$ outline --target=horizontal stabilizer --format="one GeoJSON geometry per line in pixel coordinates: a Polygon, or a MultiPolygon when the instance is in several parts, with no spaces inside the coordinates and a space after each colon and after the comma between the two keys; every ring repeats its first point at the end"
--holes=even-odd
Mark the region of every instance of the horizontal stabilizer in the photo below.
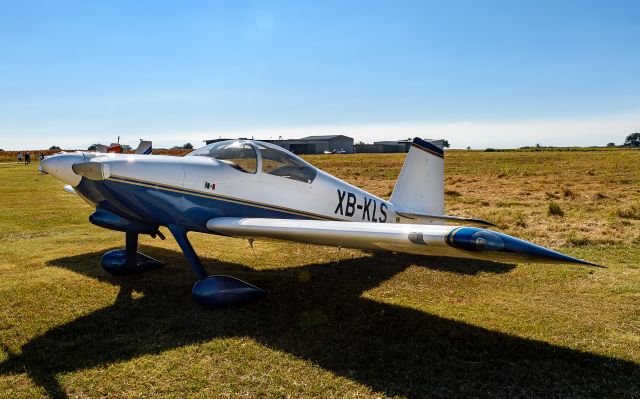
{"type": "Polygon", "coordinates": [[[482,225],[492,226],[496,226],[496,224],[482,219],[474,218],[469,218],[456,216],[446,215],[438,215],[418,213],[407,212],[401,211],[395,211],[400,216],[412,219],[417,219],[422,218],[449,221],[465,222],[470,223],[482,225]]]}

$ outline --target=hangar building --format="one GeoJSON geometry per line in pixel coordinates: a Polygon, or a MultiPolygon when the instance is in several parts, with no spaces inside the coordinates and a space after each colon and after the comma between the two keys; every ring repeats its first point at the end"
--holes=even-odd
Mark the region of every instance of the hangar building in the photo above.
{"type": "MultiPolygon", "coordinates": [[[[408,140],[388,141],[378,141],[371,144],[355,144],[354,149],[355,153],[405,153],[409,151],[412,145],[412,139],[406,139],[408,140]]],[[[440,140],[424,139],[441,148],[445,148],[445,140],[441,139],[440,140]]]]}
{"type": "Polygon", "coordinates": [[[355,153],[399,153],[408,152],[411,147],[412,140],[400,140],[398,141],[378,141],[371,144],[358,144],[354,146],[355,153]]]}

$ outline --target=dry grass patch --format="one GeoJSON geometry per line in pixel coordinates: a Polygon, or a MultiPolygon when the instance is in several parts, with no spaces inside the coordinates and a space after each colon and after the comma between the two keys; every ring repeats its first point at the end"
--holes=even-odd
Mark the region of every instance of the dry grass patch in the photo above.
{"type": "MultiPolygon", "coordinates": [[[[446,195],[447,212],[499,222],[500,230],[610,267],[605,269],[558,265],[520,265],[383,254],[283,243],[255,242],[255,255],[244,240],[193,234],[193,242],[210,272],[237,276],[271,291],[266,299],[246,306],[219,311],[201,310],[189,297],[195,279],[173,240],[141,239],[142,250],[166,263],[165,268],[141,275],[115,278],[102,271],[97,264],[103,251],[123,245],[122,234],[97,228],[85,220],[91,209],[51,177],[36,174],[36,166],[8,166],[0,170],[0,307],[0,397],[233,397],[341,397],[364,398],[395,397],[635,397],[640,391],[640,293],[640,249],[629,237],[640,237],[640,222],[616,213],[638,202],[637,185],[616,183],[621,180],[640,181],[640,171],[627,165],[639,164],[640,151],[555,152],[482,152],[446,151],[446,188],[465,195],[446,195]],[[546,215],[550,199],[566,212],[563,218],[546,215]],[[569,185],[575,196],[566,196],[563,191],[569,185]]],[[[379,196],[389,195],[402,165],[404,154],[308,155],[308,161],[379,196]]]]}
{"type": "Polygon", "coordinates": [[[622,218],[631,219],[640,219],[640,203],[637,203],[632,205],[625,208],[620,209],[617,211],[617,215],[622,218]]]}
{"type": "Polygon", "coordinates": [[[445,189],[445,194],[446,196],[455,197],[459,197],[463,195],[459,192],[459,191],[451,189],[445,189]]]}

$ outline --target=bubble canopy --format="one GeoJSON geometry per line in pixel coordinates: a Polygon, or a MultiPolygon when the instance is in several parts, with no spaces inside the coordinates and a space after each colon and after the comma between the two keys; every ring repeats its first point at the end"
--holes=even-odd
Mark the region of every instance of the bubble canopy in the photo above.
{"type": "Polygon", "coordinates": [[[305,183],[312,183],[317,174],[317,169],[292,153],[278,146],[266,142],[242,140],[226,140],[207,145],[191,152],[186,156],[203,156],[213,158],[241,172],[254,174],[259,172],[267,174],[305,183]]]}

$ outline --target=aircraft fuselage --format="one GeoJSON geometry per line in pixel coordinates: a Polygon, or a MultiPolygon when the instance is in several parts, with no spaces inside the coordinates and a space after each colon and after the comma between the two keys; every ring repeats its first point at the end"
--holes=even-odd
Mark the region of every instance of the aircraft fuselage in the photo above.
{"type": "Polygon", "coordinates": [[[396,213],[391,203],[319,170],[311,183],[299,181],[265,173],[261,169],[260,156],[256,173],[245,173],[215,159],[206,157],[186,157],[82,153],[69,153],[67,162],[76,163],[89,161],[108,164],[109,176],[103,180],[81,179],[75,174],[65,181],[73,185],[77,193],[93,204],[125,217],[143,220],[147,223],[160,225],[179,224],[193,231],[206,232],[206,221],[216,217],[253,217],[349,221],[383,223],[396,223],[396,213]]]}

